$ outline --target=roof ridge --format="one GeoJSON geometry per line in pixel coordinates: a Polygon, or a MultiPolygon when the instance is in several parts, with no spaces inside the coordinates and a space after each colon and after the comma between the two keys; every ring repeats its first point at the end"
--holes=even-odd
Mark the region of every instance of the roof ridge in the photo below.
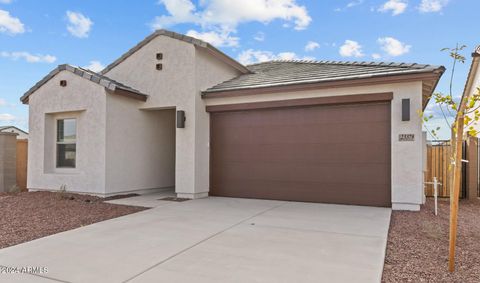
{"type": "Polygon", "coordinates": [[[298,59],[276,59],[247,65],[247,67],[257,66],[262,64],[283,63],[296,63],[313,64],[336,65],[341,65],[364,66],[384,66],[405,68],[424,69],[430,67],[440,67],[434,65],[414,63],[405,62],[375,61],[352,61],[320,60],[298,59]]]}
{"type": "Polygon", "coordinates": [[[230,65],[234,68],[244,73],[248,73],[250,71],[244,65],[240,63],[236,60],[215,47],[209,43],[194,37],[189,36],[168,30],[164,29],[158,29],[144,38],[134,46],[124,53],[118,58],[114,61],[108,65],[101,71],[98,73],[103,74],[108,72],[115,67],[146,45],[159,36],[167,36],[171,38],[183,41],[206,49],[212,52],[221,60],[230,65]]]}
{"type": "Polygon", "coordinates": [[[2,131],[10,128],[14,128],[28,135],[28,132],[19,128],[19,127],[12,125],[6,125],[4,126],[0,126],[0,130],[2,131]]]}

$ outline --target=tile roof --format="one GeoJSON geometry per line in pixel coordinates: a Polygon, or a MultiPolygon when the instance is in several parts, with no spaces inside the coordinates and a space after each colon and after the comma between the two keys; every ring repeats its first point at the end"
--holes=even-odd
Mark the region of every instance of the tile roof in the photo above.
{"type": "Polygon", "coordinates": [[[4,130],[12,128],[17,129],[17,130],[22,132],[26,134],[27,134],[29,133],[15,126],[11,126],[11,125],[9,126],[0,126],[0,132],[4,130]]]}
{"type": "Polygon", "coordinates": [[[430,73],[434,72],[441,74],[446,69],[442,66],[425,65],[413,63],[364,62],[315,61],[291,60],[293,61],[273,61],[255,64],[247,66],[252,73],[241,75],[233,79],[226,81],[204,91],[203,94],[206,95],[210,93],[226,91],[291,85],[357,79],[411,74],[430,73]]]}
{"type": "Polygon", "coordinates": [[[54,69],[50,73],[37,83],[23,95],[20,99],[23,103],[28,102],[28,97],[56,75],[60,72],[65,70],[70,72],[76,75],[91,81],[100,85],[112,91],[114,91],[118,89],[123,90],[146,99],[147,95],[142,93],[137,90],[105,76],[86,69],[65,64],[63,64],[54,69]]]}

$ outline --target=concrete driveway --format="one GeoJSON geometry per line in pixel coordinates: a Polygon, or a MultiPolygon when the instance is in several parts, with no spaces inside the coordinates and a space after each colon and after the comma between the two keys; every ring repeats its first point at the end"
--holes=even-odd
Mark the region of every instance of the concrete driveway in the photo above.
{"type": "Polygon", "coordinates": [[[24,274],[0,274],[0,281],[7,282],[223,282],[380,282],[382,272],[391,210],[382,208],[241,199],[213,197],[179,203],[163,201],[156,207],[149,210],[76,229],[0,250],[0,265],[12,267],[47,267],[49,272],[38,275],[24,274]]]}

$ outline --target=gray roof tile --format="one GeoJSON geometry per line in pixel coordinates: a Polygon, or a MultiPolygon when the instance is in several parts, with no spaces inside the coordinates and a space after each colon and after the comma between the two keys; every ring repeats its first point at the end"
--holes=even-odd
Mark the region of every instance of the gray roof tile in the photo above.
{"type": "Polygon", "coordinates": [[[13,128],[18,130],[28,135],[28,132],[25,131],[15,126],[9,125],[11,126],[0,126],[0,131],[1,131],[13,128]]]}
{"type": "Polygon", "coordinates": [[[349,62],[327,61],[309,61],[293,60],[289,61],[281,60],[254,64],[247,66],[252,73],[250,74],[244,74],[232,79],[219,84],[203,92],[204,95],[215,92],[257,88],[300,84],[365,78],[391,76],[396,75],[425,73],[434,72],[443,73],[445,69],[443,66],[438,66],[407,63],[379,62],[349,62]]]}
{"type": "Polygon", "coordinates": [[[147,97],[147,95],[142,93],[139,91],[126,85],[102,75],[86,69],[65,64],[63,64],[54,69],[50,73],[37,83],[23,95],[20,99],[24,103],[28,102],[28,97],[56,75],[60,72],[65,70],[86,79],[105,87],[110,90],[115,91],[116,89],[120,89],[134,94],[140,96],[147,97]]]}

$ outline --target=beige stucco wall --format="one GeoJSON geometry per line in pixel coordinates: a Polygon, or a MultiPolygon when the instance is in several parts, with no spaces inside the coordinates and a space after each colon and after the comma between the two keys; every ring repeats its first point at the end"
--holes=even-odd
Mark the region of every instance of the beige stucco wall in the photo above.
{"type": "Polygon", "coordinates": [[[177,194],[181,197],[201,197],[206,196],[209,188],[208,183],[208,171],[209,153],[208,149],[209,121],[208,113],[205,112],[205,106],[200,96],[200,91],[221,82],[234,77],[239,73],[232,68],[191,44],[164,36],[159,36],[129,57],[106,74],[110,78],[120,81],[149,95],[148,101],[138,107],[142,109],[149,110],[172,108],[185,111],[186,115],[186,127],[181,129],[176,129],[176,138],[175,187],[177,194]],[[155,65],[162,62],[164,68],[160,71],[156,70],[155,65]],[[156,53],[163,53],[163,60],[159,61],[156,58],[156,53]]]}
{"type": "Polygon", "coordinates": [[[68,191],[98,194],[103,194],[105,190],[105,146],[106,94],[103,87],[66,71],[62,71],[35,92],[29,99],[29,147],[27,188],[33,190],[58,190],[62,185],[66,185],[68,191]],[[77,165],[75,169],[61,169],[55,168],[55,151],[56,127],[55,120],[61,118],[77,118],[77,148],[76,161],[77,165]],[[67,80],[67,87],[59,87],[59,80],[67,80]]]}
{"type": "Polygon", "coordinates": [[[139,109],[143,102],[116,95],[107,95],[106,149],[106,195],[137,190],[146,190],[171,187],[175,186],[175,109],[149,111],[139,109]]]}
{"type": "MultiPolygon", "coordinates": [[[[471,80],[471,84],[472,85],[466,86],[470,88],[465,90],[470,96],[473,95],[477,94],[478,92],[477,88],[480,88],[480,63],[475,64],[471,63],[473,64],[471,72],[471,76],[469,79],[471,80]]],[[[478,122],[474,122],[473,126],[476,131],[480,132],[480,123],[478,122]]],[[[468,114],[467,115],[473,120],[475,115],[472,113],[468,114]]],[[[480,106],[480,102],[477,102],[474,108],[474,109],[480,106]]],[[[479,58],[475,58],[474,60],[480,60],[479,58]]],[[[468,131],[468,128],[466,128],[465,131],[468,131]]]]}
{"type": "Polygon", "coordinates": [[[394,97],[391,103],[391,134],[392,146],[391,151],[392,173],[391,177],[392,183],[392,199],[393,209],[398,209],[419,210],[421,204],[423,200],[423,189],[422,180],[423,160],[422,147],[423,143],[421,118],[416,113],[422,109],[422,82],[411,82],[409,83],[403,83],[379,85],[372,86],[337,88],[296,92],[288,92],[224,98],[212,98],[206,99],[206,105],[216,105],[238,103],[243,103],[265,101],[286,100],[290,99],[333,96],[361,94],[389,92],[394,92],[394,97]],[[401,118],[401,100],[404,98],[410,98],[411,104],[411,121],[403,122],[401,118]],[[416,139],[412,142],[399,142],[399,134],[414,134],[416,139]]]}

